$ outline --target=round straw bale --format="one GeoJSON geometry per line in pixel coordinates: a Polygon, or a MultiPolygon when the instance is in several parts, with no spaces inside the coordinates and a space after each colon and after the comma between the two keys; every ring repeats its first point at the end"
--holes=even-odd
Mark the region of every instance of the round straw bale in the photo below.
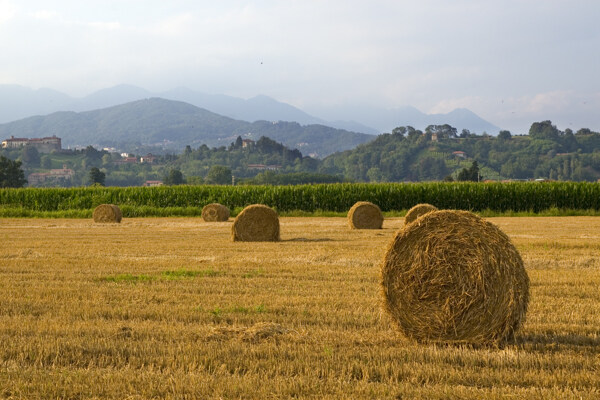
{"type": "Polygon", "coordinates": [[[351,207],[348,213],[348,221],[351,229],[381,229],[384,218],[380,209],[378,206],[370,202],[364,201],[359,201],[351,207]]]}
{"type": "Polygon", "coordinates": [[[116,205],[112,205],[114,210],[115,210],[116,218],[119,223],[122,221],[122,215],[123,217],[122,210],[116,205]]]}
{"type": "Polygon", "coordinates": [[[404,224],[408,224],[412,222],[422,215],[426,214],[426,213],[439,210],[435,206],[426,203],[422,203],[416,205],[409,210],[408,211],[405,217],[404,224]]]}
{"type": "Polygon", "coordinates": [[[212,203],[203,207],[202,212],[202,217],[204,221],[209,222],[217,222],[228,221],[230,214],[229,209],[225,206],[218,203],[212,203]]]}
{"type": "Polygon", "coordinates": [[[235,219],[232,226],[232,237],[233,241],[245,241],[249,242],[260,241],[280,241],[280,232],[278,215],[274,210],[267,206],[259,204],[246,206],[242,211],[235,219]]]}
{"type": "Polygon", "coordinates": [[[94,222],[101,223],[120,223],[122,219],[122,213],[119,207],[115,205],[111,204],[101,204],[94,209],[93,214],[93,218],[94,222]]]}
{"type": "Polygon", "coordinates": [[[529,298],[529,279],[519,253],[506,235],[496,226],[469,212],[443,210],[428,213],[397,232],[387,251],[381,270],[381,283],[384,309],[404,335],[419,342],[462,343],[474,345],[497,345],[511,339],[524,321],[529,298]]]}

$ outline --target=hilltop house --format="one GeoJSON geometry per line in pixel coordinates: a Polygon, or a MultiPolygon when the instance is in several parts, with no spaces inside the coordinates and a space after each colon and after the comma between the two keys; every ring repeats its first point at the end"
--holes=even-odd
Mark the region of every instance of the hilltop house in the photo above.
{"type": "Polygon", "coordinates": [[[247,167],[248,169],[257,170],[268,170],[272,171],[281,169],[283,167],[280,165],[274,165],[256,164],[248,164],[247,167]]]}
{"type": "Polygon", "coordinates": [[[2,141],[2,148],[10,149],[19,148],[29,145],[34,147],[41,153],[50,153],[53,151],[60,151],[62,148],[61,139],[53,135],[52,137],[36,138],[29,139],[27,138],[16,138],[12,135],[11,138],[2,141]]]}
{"type": "Polygon", "coordinates": [[[116,165],[131,164],[137,164],[138,162],[138,161],[137,157],[128,157],[120,159],[114,161],[113,163],[116,165]]]}
{"type": "Polygon", "coordinates": [[[154,164],[156,161],[158,157],[150,153],[149,152],[146,156],[142,156],[140,159],[140,162],[143,163],[154,164]]]}
{"type": "Polygon", "coordinates": [[[242,148],[251,147],[255,145],[255,141],[250,139],[243,139],[242,142],[242,148]]]}
{"type": "Polygon", "coordinates": [[[74,175],[75,174],[73,170],[66,167],[64,164],[62,169],[52,169],[47,173],[35,173],[29,174],[27,179],[29,186],[67,186],[71,182],[74,175]]]}

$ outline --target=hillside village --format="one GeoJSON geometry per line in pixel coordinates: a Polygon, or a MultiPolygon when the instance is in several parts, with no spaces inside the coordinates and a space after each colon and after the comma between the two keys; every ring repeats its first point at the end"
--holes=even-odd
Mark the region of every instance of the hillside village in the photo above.
{"type": "Polygon", "coordinates": [[[112,186],[154,186],[169,183],[168,176],[176,170],[184,179],[175,183],[201,184],[206,183],[229,184],[284,182],[289,174],[306,174],[297,183],[306,183],[346,181],[365,182],[403,182],[455,180],[461,171],[468,168],[477,160],[479,180],[562,180],[595,181],[600,178],[600,134],[587,129],[559,131],[549,120],[532,124],[529,135],[513,136],[507,131],[502,131],[499,136],[479,135],[464,130],[459,134],[456,129],[448,125],[429,126],[423,131],[408,127],[399,127],[351,150],[335,153],[322,159],[305,156],[297,149],[291,149],[267,137],[255,140],[239,137],[228,145],[210,148],[204,144],[195,149],[188,145],[180,154],[148,154],[138,155],[120,151],[114,147],[96,148],[91,145],[63,150],[60,137],[24,138],[11,137],[3,140],[0,154],[21,161],[30,187],[39,187],[88,185],[90,168],[98,168],[106,177],[105,184],[112,186]]]}
{"type": "MultiPolygon", "coordinates": [[[[224,153],[228,155],[236,154],[244,160],[230,160],[238,167],[233,169],[239,178],[248,178],[263,172],[297,172],[303,168],[291,169],[291,163],[298,160],[311,158],[305,157],[297,150],[291,150],[265,137],[257,141],[239,138],[227,148],[223,147],[210,149],[205,145],[193,151],[189,145],[182,155],[167,154],[157,155],[150,153],[139,155],[120,151],[113,147],[106,147],[99,150],[91,146],[62,149],[61,138],[55,136],[40,138],[15,138],[14,136],[2,142],[1,154],[22,161],[29,187],[68,187],[88,184],[87,171],[93,167],[101,168],[104,173],[108,175],[107,184],[117,186],[158,186],[164,184],[163,179],[171,170],[182,168],[189,177],[190,182],[201,183],[211,167],[211,152],[217,159],[215,165],[228,164],[222,157],[224,153]],[[196,161],[192,167],[184,164],[186,159],[198,159],[207,158],[201,168],[196,161]]],[[[227,182],[232,182],[230,170],[227,182]]]]}

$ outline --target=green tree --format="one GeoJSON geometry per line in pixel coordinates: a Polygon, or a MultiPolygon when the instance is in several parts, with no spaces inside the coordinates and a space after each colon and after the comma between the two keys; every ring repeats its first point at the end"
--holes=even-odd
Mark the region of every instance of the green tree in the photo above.
{"type": "Polygon", "coordinates": [[[89,174],[89,178],[90,184],[104,186],[105,182],[105,177],[106,177],[105,173],[100,170],[100,169],[96,167],[92,167],[90,170],[89,174]]]}
{"type": "Polygon", "coordinates": [[[574,134],[578,136],[587,135],[591,135],[592,133],[592,131],[588,128],[581,128],[574,134]]]}
{"type": "Polygon", "coordinates": [[[408,137],[411,141],[415,141],[420,137],[422,136],[422,131],[418,130],[417,130],[411,126],[407,126],[406,129],[407,129],[408,137]]]}
{"type": "Polygon", "coordinates": [[[242,136],[238,136],[234,145],[235,148],[238,149],[242,148],[243,146],[243,141],[241,137],[242,136]]]}
{"type": "Polygon", "coordinates": [[[457,179],[459,181],[471,181],[478,182],[479,180],[479,171],[478,162],[474,160],[470,168],[465,168],[459,172],[457,179]]]}
{"type": "Polygon", "coordinates": [[[177,169],[171,169],[168,174],[164,179],[164,183],[167,185],[180,185],[185,183],[185,180],[181,171],[177,169]]]}
{"type": "Polygon", "coordinates": [[[531,125],[529,132],[529,136],[534,139],[540,139],[553,140],[553,141],[557,140],[560,135],[560,132],[554,124],[553,126],[550,120],[540,122],[536,122],[531,125]]]}
{"type": "Polygon", "coordinates": [[[443,125],[430,125],[426,127],[425,132],[431,134],[437,133],[438,139],[457,138],[457,129],[447,124],[443,125]]]}
{"type": "Polygon", "coordinates": [[[102,164],[103,166],[107,166],[111,164],[112,164],[112,158],[111,154],[107,154],[109,153],[102,155],[102,164]]]}
{"type": "Polygon", "coordinates": [[[367,176],[370,182],[381,182],[385,180],[381,171],[378,167],[371,167],[367,172],[367,176]]]}
{"type": "Polygon", "coordinates": [[[35,168],[40,166],[41,159],[38,151],[35,147],[30,145],[26,145],[22,150],[21,157],[23,164],[27,167],[31,167],[35,168]]]}
{"type": "Polygon", "coordinates": [[[23,187],[27,180],[25,179],[23,170],[21,168],[21,161],[14,161],[3,156],[0,156],[0,187],[5,188],[18,188],[23,187]]]}
{"type": "Polygon", "coordinates": [[[503,140],[507,140],[511,139],[512,136],[510,131],[506,130],[501,130],[498,135],[498,139],[503,140]]]}
{"type": "Polygon", "coordinates": [[[46,155],[45,155],[41,157],[41,167],[45,169],[51,169],[52,165],[52,160],[50,156],[46,155]]]}
{"type": "Polygon", "coordinates": [[[102,152],[97,150],[93,146],[89,145],[83,151],[85,155],[85,157],[91,160],[97,160],[101,159],[102,155],[102,152]]]}
{"type": "Polygon", "coordinates": [[[406,134],[407,130],[407,128],[403,126],[399,127],[397,127],[392,130],[392,135],[398,136],[402,136],[402,137],[406,134]]]}
{"type": "Polygon", "coordinates": [[[217,184],[222,185],[231,184],[232,180],[232,174],[231,169],[224,166],[216,165],[211,167],[206,177],[206,182],[210,184],[217,184]]]}

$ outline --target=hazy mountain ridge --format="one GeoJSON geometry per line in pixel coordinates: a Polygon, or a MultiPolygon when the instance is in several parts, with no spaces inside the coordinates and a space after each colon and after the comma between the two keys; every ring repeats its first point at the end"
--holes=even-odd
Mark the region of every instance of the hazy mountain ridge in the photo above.
{"type": "Polygon", "coordinates": [[[380,133],[390,133],[395,127],[402,126],[411,126],[417,129],[423,130],[430,125],[439,125],[448,124],[458,129],[459,133],[462,129],[467,129],[472,132],[480,134],[484,132],[495,135],[500,131],[500,128],[483,119],[468,109],[462,108],[456,109],[446,114],[428,114],[424,113],[412,106],[407,106],[391,109],[378,108],[367,106],[349,106],[345,107],[323,108],[312,108],[310,112],[321,115],[328,120],[344,120],[352,116],[352,118],[361,122],[362,124],[376,128],[380,133]]]}
{"type": "Polygon", "coordinates": [[[294,122],[281,122],[259,121],[252,123],[228,118],[184,102],[153,98],[127,103],[98,110],[81,112],[58,112],[45,116],[36,116],[0,125],[0,137],[39,137],[57,135],[63,139],[63,147],[78,145],[85,146],[91,144],[103,146],[114,146],[129,151],[138,146],[164,146],[175,151],[183,149],[187,145],[197,147],[203,144],[211,146],[227,146],[239,136],[256,140],[263,136],[267,136],[292,148],[298,148],[304,154],[315,153],[322,157],[337,151],[350,149],[359,144],[372,140],[375,136],[336,129],[322,125],[309,125],[303,126],[294,122]]]}
{"type": "Polygon", "coordinates": [[[466,109],[458,109],[446,114],[426,114],[413,107],[407,106],[394,109],[386,109],[362,106],[353,106],[315,109],[312,113],[322,117],[317,117],[295,107],[263,95],[256,96],[247,100],[220,94],[207,94],[182,87],[159,93],[154,93],[142,88],[130,85],[118,85],[114,87],[100,90],[82,98],[75,98],[51,89],[34,90],[16,85],[0,85],[0,123],[9,122],[36,115],[44,115],[60,111],[73,111],[80,112],[100,109],[148,98],[159,97],[176,101],[182,101],[230,118],[251,122],[260,120],[297,122],[303,125],[318,124],[351,131],[372,134],[390,132],[394,127],[411,125],[418,129],[423,129],[430,124],[450,124],[460,131],[464,128],[480,133],[484,131],[495,135],[500,129],[466,109]]]}

